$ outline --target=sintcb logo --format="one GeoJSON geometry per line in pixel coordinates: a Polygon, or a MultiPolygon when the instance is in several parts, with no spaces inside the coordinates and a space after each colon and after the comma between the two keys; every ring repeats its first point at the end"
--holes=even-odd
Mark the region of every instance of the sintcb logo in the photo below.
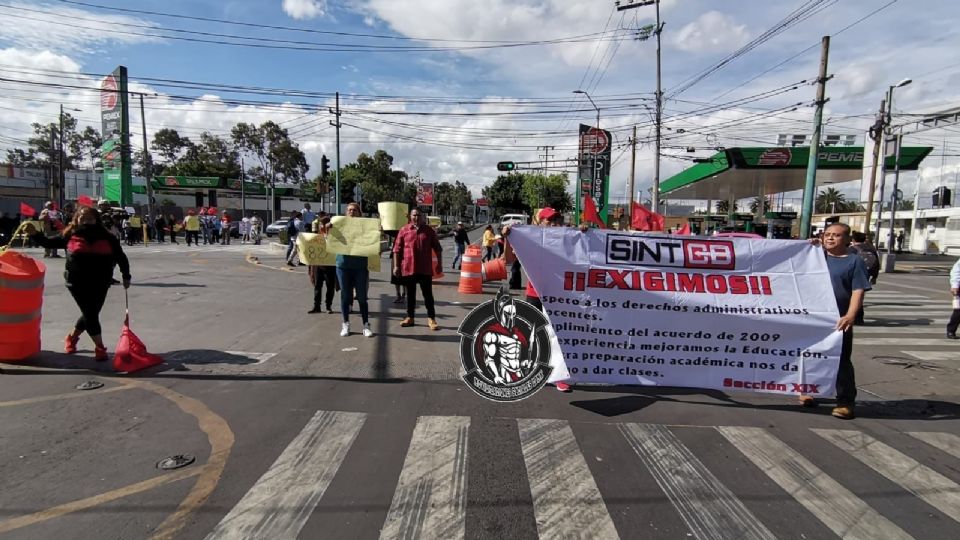
{"type": "Polygon", "coordinates": [[[551,350],[548,330],[549,322],[543,313],[527,302],[514,300],[505,290],[501,290],[495,299],[479,304],[463,321],[458,330],[461,336],[461,360],[465,372],[462,377],[469,387],[481,396],[498,401],[518,401],[531,395],[544,386],[552,369],[549,365],[551,350]]]}

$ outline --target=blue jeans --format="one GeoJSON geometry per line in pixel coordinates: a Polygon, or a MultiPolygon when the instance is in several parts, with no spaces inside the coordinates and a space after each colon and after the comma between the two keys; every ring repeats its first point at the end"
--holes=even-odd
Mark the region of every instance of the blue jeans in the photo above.
{"type": "Polygon", "coordinates": [[[458,263],[461,259],[464,254],[465,250],[465,244],[461,243],[455,243],[456,252],[452,264],[451,269],[458,269],[458,263]]]}
{"type": "Polygon", "coordinates": [[[367,297],[369,281],[369,270],[365,268],[363,269],[346,269],[338,267],[336,271],[341,290],[340,294],[342,318],[344,323],[348,323],[350,312],[354,299],[354,289],[356,292],[356,298],[359,304],[362,322],[365,324],[369,322],[368,318],[369,314],[367,297]]]}

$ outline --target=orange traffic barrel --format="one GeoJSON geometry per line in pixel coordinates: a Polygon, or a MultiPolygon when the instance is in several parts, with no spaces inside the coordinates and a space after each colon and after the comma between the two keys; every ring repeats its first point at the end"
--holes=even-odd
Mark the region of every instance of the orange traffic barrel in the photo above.
{"type": "Polygon", "coordinates": [[[458,288],[458,292],[466,294],[482,294],[482,248],[477,245],[468,245],[464,254],[461,260],[461,274],[458,288]]]}
{"type": "Polygon", "coordinates": [[[39,353],[41,346],[41,312],[44,286],[45,266],[42,262],[13,251],[0,252],[0,360],[9,362],[23,360],[39,353]]]}
{"type": "Polygon", "coordinates": [[[506,279],[507,275],[505,260],[502,258],[497,258],[486,262],[483,266],[482,271],[482,282],[497,281],[506,279]]]}
{"type": "Polygon", "coordinates": [[[444,275],[440,266],[438,257],[436,252],[432,252],[432,262],[433,272],[432,280],[438,280],[443,279],[444,275]]]}

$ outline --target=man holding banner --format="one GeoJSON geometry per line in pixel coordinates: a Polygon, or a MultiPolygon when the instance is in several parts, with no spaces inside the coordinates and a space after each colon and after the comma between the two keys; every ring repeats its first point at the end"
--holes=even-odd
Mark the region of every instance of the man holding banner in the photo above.
{"type": "Polygon", "coordinates": [[[401,323],[402,328],[414,326],[416,299],[416,289],[419,284],[423,296],[428,319],[428,325],[431,330],[438,330],[439,326],[436,320],[435,308],[432,287],[432,277],[435,271],[442,268],[442,248],[434,229],[426,224],[425,216],[415,208],[409,212],[410,223],[401,229],[394,246],[393,274],[403,277],[405,282],[407,301],[407,316],[401,323]],[[435,251],[437,258],[437,268],[434,268],[433,257],[435,251]]]}
{"type": "MultiPolygon", "coordinates": [[[[332,304],[337,284],[336,265],[309,265],[308,270],[308,275],[314,288],[313,306],[308,314],[322,313],[324,304],[327,314],[333,314],[332,304]],[[324,295],[323,289],[326,285],[326,294],[324,295]]],[[[314,233],[325,235],[329,227],[330,219],[324,211],[320,211],[312,223],[312,229],[314,233]]]]}

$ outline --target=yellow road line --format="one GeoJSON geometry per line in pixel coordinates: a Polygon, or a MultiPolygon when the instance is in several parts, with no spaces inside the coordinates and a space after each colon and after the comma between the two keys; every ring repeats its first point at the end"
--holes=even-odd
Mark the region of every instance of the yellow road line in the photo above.
{"type": "Polygon", "coordinates": [[[101,394],[110,393],[132,389],[132,386],[117,386],[101,390],[91,391],[83,391],[36,397],[10,401],[0,402],[0,408],[17,406],[52,401],[57,401],[67,399],[96,396],[101,394]]]}
{"type": "Polygon", "coordinates": [[[13,518],[0,522],[0,533],[4,533],[35,524],[78,511],[86,510],[115,500],[142,492],[173,482],[199,475],[203,469],[182,469],[166,475],[156,477],[97,495],[83,499],[71,502],[30,514],[13,518]]]}

